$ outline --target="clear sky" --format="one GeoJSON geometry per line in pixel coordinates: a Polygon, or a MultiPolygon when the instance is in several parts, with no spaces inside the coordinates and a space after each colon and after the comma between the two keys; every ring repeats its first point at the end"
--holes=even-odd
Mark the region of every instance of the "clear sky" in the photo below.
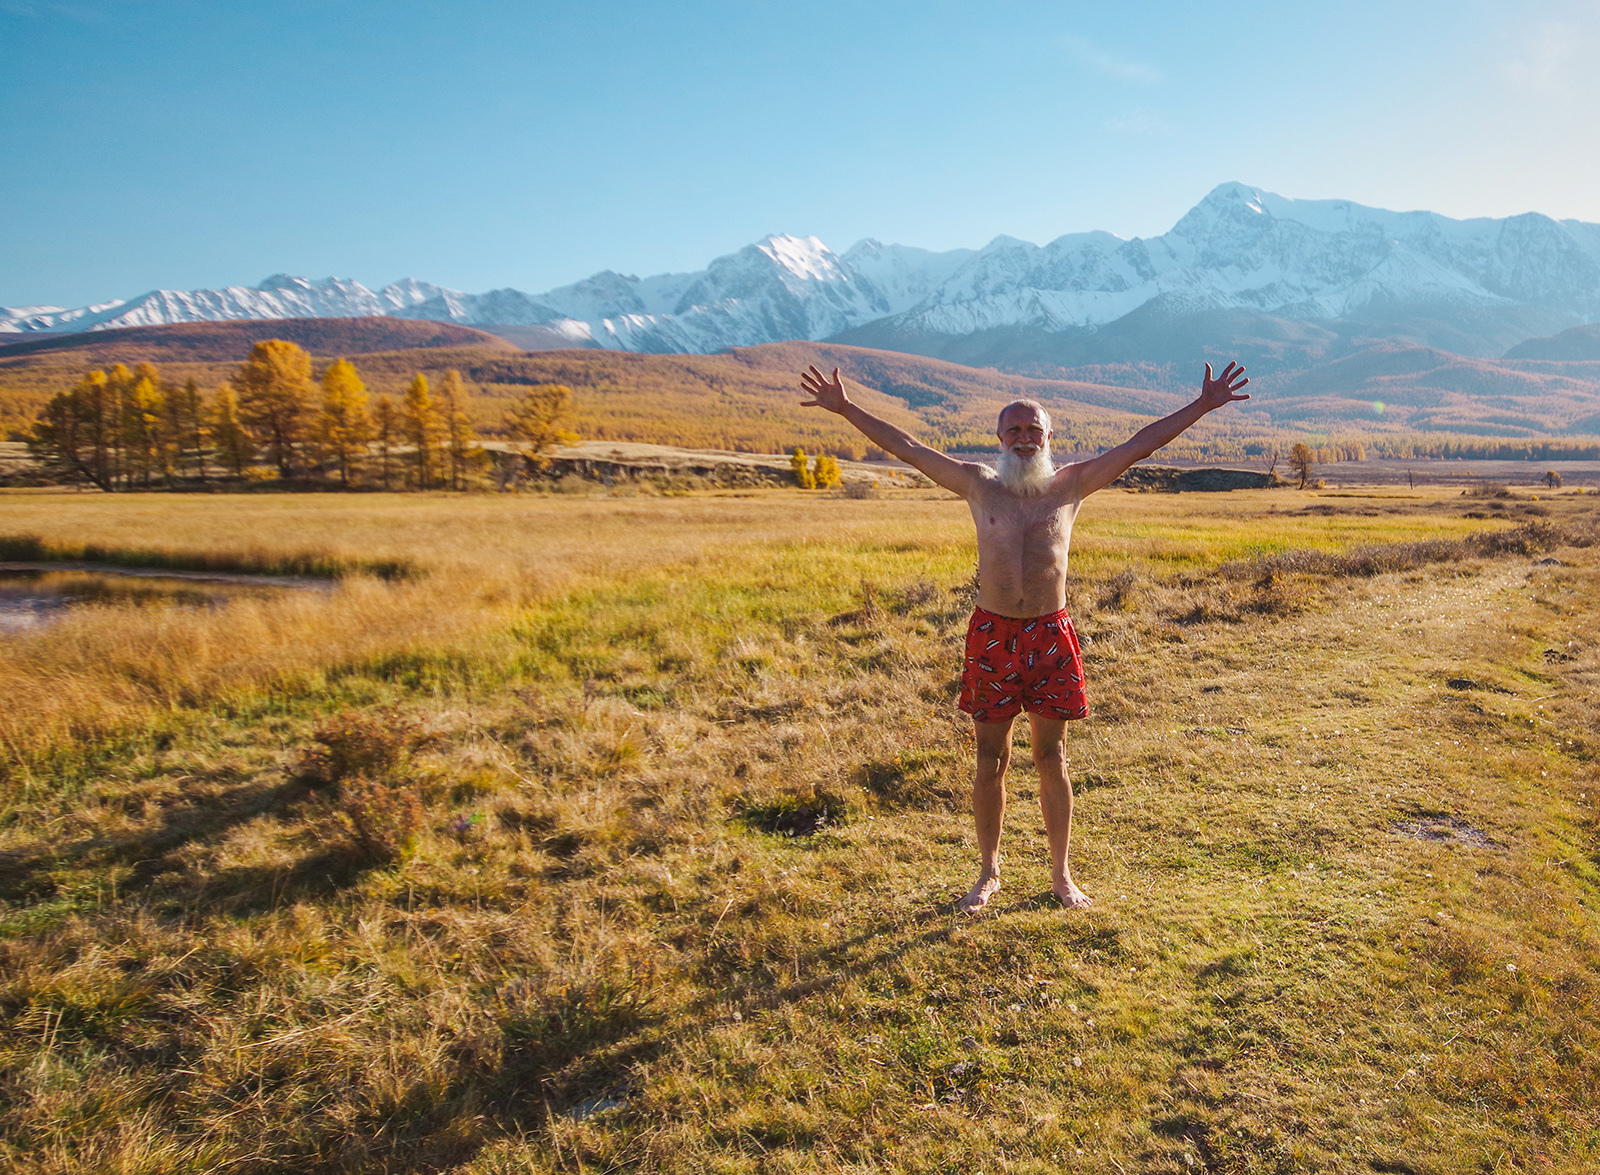
{"type": "Polygon", "coordinates": [[[840,251],[864,236],[933,248],[977,247],[1001,233],[1039,242],[1094,228],[1127,236],[1160,234],[1217,183],[1234,179],[1292,197],[1339,198],[1466,217],[1531,211],[1600,222],[1600,0],[1340,0],[1336,3],[971,0],[589,0],[0,0],[0,305],[79,304],[157,289],[252,284],[273,273],[353,277],[375,287],[406,275],[476,292],[505,285],[535,292],[608,268],[642,274],[696,268],[769,232],[815,234],[840,251]]]}

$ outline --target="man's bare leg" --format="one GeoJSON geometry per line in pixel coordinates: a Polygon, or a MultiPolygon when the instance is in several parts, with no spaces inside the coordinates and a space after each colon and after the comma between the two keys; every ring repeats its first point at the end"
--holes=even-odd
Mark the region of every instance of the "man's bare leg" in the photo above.
{"type": "Polygon", "coordinates": [[[1012,718],[996,722],[974,722],[976,738],[976,769],[973,793],[973,807],[980,858],[980,873],[976,883],[959,905],[961,913],[974,913],[982,909],[999,888],[999,846],[1006,803],[1005,778],[1009,762],[1012,718]]]}
{"type": "Polygon", "coordinates": [[[1070,874],[1069,849],[1073,808],[1073,796],[1063,759],[1063,740],[1065,721],[1030,713],[1029,718],[1033,760],[1039,775],[1041,809],[1047,832],[1051,861],[1051,890],[1067,908],[1086,908],[1093,900],[1076,886],[1070,874]]]}

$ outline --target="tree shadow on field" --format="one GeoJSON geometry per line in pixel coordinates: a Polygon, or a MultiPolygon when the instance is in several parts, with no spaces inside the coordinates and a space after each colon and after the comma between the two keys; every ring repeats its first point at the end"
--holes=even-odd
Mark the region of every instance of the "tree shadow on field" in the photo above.
{"type": "Polygon", "coordinates": [[[245,898],[258,905],[308,893],[329,892],[350,883],[357,872],[329,851],[278,867],[237,868],[200,881],[187,876],[189,865],[180,854],[190,846],[214,844],[240,826],[267,813],[291,808],[311,795],[309,785],[295,777],[275,783],[251,781],[225,785],[186,776],[174,782],[185,789],[159,798],[160,812],[130,830],[86,836],[76,840],[40,840],[0,854],[0,901],[26,905],[55,896],[74,881],[99,883],[96,874],[104,874],[117,893],[126,897],[142,892],[190,904],[245,898]]]}

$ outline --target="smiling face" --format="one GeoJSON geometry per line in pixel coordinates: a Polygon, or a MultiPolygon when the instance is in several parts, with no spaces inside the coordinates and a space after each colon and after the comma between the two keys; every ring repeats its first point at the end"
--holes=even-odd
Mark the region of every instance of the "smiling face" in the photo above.
{"type": "Polygon", "coordinates": [[[1014,453],[1025,461],[1041,450],[1047,452],[1053,432],[1046,413],[1034,405],[1021,403],[1009,405],[1002,413],[999,420],[998,435],[1001,451],[1014,453]]]}
{"type": "Polygon", "coordinates": [[[1040,405],[1027,401],[1020,401],[1007,406],[1001,413],[997,430],[1001,451],[995,469],[1000,481],[1019,496],[1031,497],[1043,492],[1051,483],[1055,471],[1049,450],[1049,443],[1052,435],[1048,414],[1040,405]]]}

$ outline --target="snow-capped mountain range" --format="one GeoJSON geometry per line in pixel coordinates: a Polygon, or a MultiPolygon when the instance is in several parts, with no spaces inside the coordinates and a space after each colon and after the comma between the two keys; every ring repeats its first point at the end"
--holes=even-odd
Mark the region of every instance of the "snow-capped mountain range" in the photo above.
{"type": "Polygon", "coordinates": [[[409,279],[373,291],[355,281],[274,276],[253,287],[152,293],[75,309],[39,306],[0,310],[0,332],[83,331],[195,321],[388,315],[474,325],[542,328],[549,345],[592,346],[643,352],[704,352],[789,339],[833,339],[936,355],[976,336],[1024,340],[1023,352],[1082,343],[1120,323],[1174,322],[1229,311],[1235,332],[1260,322],[1319,324],[1337,334],[1447,330],[1453,350],[1496,355],[1511,343],[1600,318],[1600,225],[1530,213],[1503,219],[1454,220],[1431,212],[1390,212],[1340,200],[1296,200],[1231,182],[1213,190],[1166,234],[1129,241],[1104,232],[1071,234],[1041,246],[1002,236],[978,250],[931,251],[865,240],[838,254],[816,238],[774,235],[712,261],[703,271],[641,278],[605,271],[572,285],[533,295],[507,288],[474,295],[409,279]]]}

